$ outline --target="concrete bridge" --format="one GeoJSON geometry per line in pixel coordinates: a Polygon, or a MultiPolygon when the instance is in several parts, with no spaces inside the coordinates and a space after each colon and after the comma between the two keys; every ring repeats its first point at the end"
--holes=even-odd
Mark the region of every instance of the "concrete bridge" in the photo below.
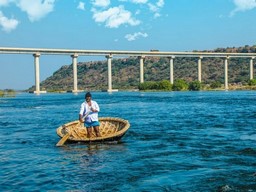
{"type": "Polygon", "coordinates": [[[253,72],[254,60],[256,57],[256,53],[223,53],[197,52],[162,52],[157,50],[145,51],[126,51],[104,50],[87,50],[65,49],[52,49],[32,48],[28,48],[0,47],[0,54],[29,54],[33,55],[34,59],[35,73],[35,85],[36,89],[33,93],[39,94],[45,92],[40,90],[40,79],[39,60],[40,56],[47,55],[70,55],[72,59],[73,67],[73,92],[75,93],[79,92],[77,85],[77,58],[80,56],[105,56],[107,60],[108,66],[108,92],[114,91],[112,88],[112,75],[111,62],[113,57],[129,57],[131,56],[138,57],[139,61],[140,71],[140,83],[144,83],[144,61],[145,57],[155,57],[153,56],[161,57],[165,57],[169,59],[170,71],[170,83],[173,84],[174,80],[173,76],[174,72],[173,68],[174,62],[175,57],[194,57],[198,58],[198,81],[202,82],[201,81],[201,77],[202,67],[201,69],[202,61],[203,57],[215,57],[224,58],[225,89],[228,90],[228,62],[231,57],[250,58],[250,79],[253,79],[253,72]]]}

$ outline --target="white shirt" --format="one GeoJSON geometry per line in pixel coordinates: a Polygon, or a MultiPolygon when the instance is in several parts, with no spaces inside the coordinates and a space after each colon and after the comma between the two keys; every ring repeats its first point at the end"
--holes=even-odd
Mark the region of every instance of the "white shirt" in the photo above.
{"type": "Polygon", "coordinates": [[[91,100],[91,105],[90,107],[86,101],[81,104],[80,112],[79,114],[83,116],[88,112],[90,112],[86,119],[85,118],[85,122],[86,122],[98,121],[98,113],[100,111],[99,105],[98,105],[96,101],[91,100]],[[93,112],[91,111],[91,107],[92,108],[98,111],[98,112],[93,112]]]}

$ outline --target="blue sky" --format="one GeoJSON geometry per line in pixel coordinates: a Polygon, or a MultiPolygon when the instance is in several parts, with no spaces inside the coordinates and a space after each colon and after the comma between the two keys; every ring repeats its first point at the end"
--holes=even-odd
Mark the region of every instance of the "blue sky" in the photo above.
{"type": "MultiPolygon", "coordinates": [[[[256,0],[80,0],[0,0],[0,47],[56,48],[67,49],[74,49],[139,50],[148,51],[151,49],[157,49],[161,51],[185,51],[214,49],[220,47],[234,47],[256,44],[256,27],[255,23],[256,15],[256,0]]],[[[0,89],[10,88],[15,89],[26,89],[34,84],[34,61],[32,55],[6,55],[0,54],[0,89]]],[[[71,56],[40,56],[40,81],[44,80],[63,65],[71,64],[71,56]]],[[[93,58],[94,57],[79,57],[77,61],[104,60],[104,57],[93,58]]]]}

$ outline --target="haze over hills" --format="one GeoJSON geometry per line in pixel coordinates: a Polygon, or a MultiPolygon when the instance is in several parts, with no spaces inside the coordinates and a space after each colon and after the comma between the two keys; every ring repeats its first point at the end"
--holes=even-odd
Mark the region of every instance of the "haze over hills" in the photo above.
{"type": "MultiPolygon", "coordinates": [[[[107,73],[107,60],[102,61],[80,62],[79,61],[77,70],[78,72],[78,90],[106,90],[108,86],[107,81],[108,76],[107,73]]],[[[139,59],[132,57],[127,58],[117,59],[112,59],[112,85],[113,89],[137,89],[139,82],[139,59]]],[[[49,91],[67,91],[73,89],[73,67],[71,63],[62,67],[45,80],[41,82],[41,89],[49,91]]],[[[144,63],[144,81],[154,81],[169,80],[169,58],[160,57],[146,57],[144,63]]],[[[202,59],[202,83],[208,84],[212,82],[217,81],[224,83],[224,58],[205,58],[202,59]]],[[[174,59],[174,79],[183,79],[189,82],[197,80],[198,73],[197,72],[198,58],[178,57],[174,59]]],[[[231,58],[229,61],[229,67],[228,71],[229,83],[246,83],[249,79],[249,70],[250,58],[231,58]]],[[[256,45],[252,46],[247,45],[243,47],[238,47],[218,48],[214,50],[205,50],[202,52],[215,52],[238,53],[256,53],[256,45]]],[[[30,90],[34,90],[34,86],[28,89],[30,90]]],[[[256,74],[254,69],[254,78],[256,74]]]]}

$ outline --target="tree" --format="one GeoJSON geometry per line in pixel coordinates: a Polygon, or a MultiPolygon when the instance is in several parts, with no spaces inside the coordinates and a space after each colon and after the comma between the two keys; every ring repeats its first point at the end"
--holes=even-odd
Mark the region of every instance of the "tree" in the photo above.
{"type": "Polygon", "coordinates": [[[143,82],[145,83],[140,83],[138,87],[139,87],[139,90],[171,90],[172,88],[172,87],[171,83],[167,80],[162,80],[164,81],[159,81],[157,82],[153,81],[143,82]]]}
{"type": "Polygon", "coordinates": [[[152,81],[147,81],[149,82],[140,83],[138,87],[140,91],[141,90],[147,90],[158,89],[158,84],[157,83],[152,81]]]}
{"type": "Polygon", "coordinates": [[[218,81],[216,81],[212,83],[211,82],[210,87],[213,89],[220,88],[221,87],[221,83],[218,81]]]}
{"type": "Polygon", "coordinates": [[[172,89],[172,85],[171,85],[170,81],[166,80],[163,80],[159,82],[159,84],[158,88],[161,90],[171,90],[172,89]]]}
{"type": "Polygon", "coordinates": [[[182,79],[179,79],[175,80],[172,88],[174,91],[178,91],[187,90],[188,89],[188,85],[186,81],[182,79]]]}
{"type": "Polygon", "coordinates": [[[249,80],[248,84],[251,86],[255,86],[256,84],[256,79],[252,79],[250,80],[249,80]]]}
{"type": "Polygon", "coordinates": [[[189,85],[188,89],[192,91],[198,91],[202,89],[202,85],[200,81],[192,81],[194,82],[190,82],[189,85]]]}

